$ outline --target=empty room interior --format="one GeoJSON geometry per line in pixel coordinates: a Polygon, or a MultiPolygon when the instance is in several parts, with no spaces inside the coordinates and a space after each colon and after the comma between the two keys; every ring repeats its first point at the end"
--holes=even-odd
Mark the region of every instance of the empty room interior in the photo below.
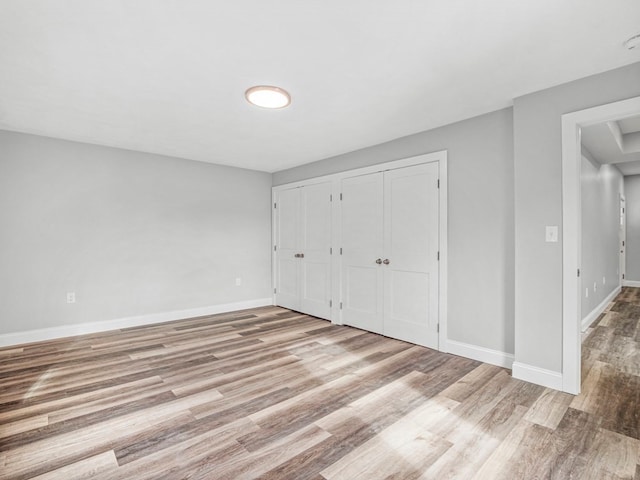
{"type": "Polygon", "coordinates": [[[640,2],[472,1],[187,1],[1,0],[0,11],[0,479],[345,479],[551,479],[640,480],[640,2]]]}

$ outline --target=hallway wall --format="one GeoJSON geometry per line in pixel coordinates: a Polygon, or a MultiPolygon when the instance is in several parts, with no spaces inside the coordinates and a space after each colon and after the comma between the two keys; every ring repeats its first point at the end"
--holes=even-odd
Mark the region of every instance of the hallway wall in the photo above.
{"type": "Polygon", "coordinates": [[[636,286],[640,286],[640,174],[624,177],[624,184],[626,204],[626,248],[626,273],[625,280],[629,282],[639,282],[636,286]]]}
{"type": "Polygon", "coordinates": [[[581,300],[581,311],[583,320],[589,318],[597,307],[620,286],[619,265],[619,227],[620,217],[619,213],[620,197],[624,192],[623,176],[615,165],[600,165],[583,146],[581,170],[582,223],[581,300]]]}

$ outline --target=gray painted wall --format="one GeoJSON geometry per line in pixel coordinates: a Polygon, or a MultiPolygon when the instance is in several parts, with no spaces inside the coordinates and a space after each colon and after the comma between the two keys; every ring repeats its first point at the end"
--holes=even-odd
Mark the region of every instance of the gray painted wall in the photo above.
{"type": "Polygon", "coordinates": [[[515,349],[517,362],[557,372],[562,369],[562,235],[558,243],[545,243],[545,225],[562,225],[561,168],[561,115],[567,113],[640,95],[640,62],[628,66],[514,99],[515,207],[515,349]]]}
{"type": "Polygon", "coordinates": [[[624,185],[626,205],[626,256],[625,260],[626,272],[625,279],[629,281],[640,281],[640,175],[632,175],[624,178],[624,185]]]}
{"type": "Polygon", "coordinates": [[[441,150],[448,150],[449,201],[449,272],[448,333],[449,339],[503,352],[513,353],[514,323],[514,282],[513,157],[512,109],[505,109],[457,123],[339,156],[273,174],[274,185],[282,184],[441,150]]]}
{"type": "Polygon", "coordinates": [[[581,168],[582,233],[581,259],[582,303],[581,307],[582,319],[586,317],[610,294],[620,285],[619,269],[620,197],[623,192],[623,175],[614,165],[600,165],[584,147],[581,168]]]}
{"type": "Polygon", "coordinates": [[[14,133],[0,131],[0,286],[0,334],[223,304],[270,297],[270,205],[271,175],[262,173],[173,158],[14,133]],[[77,304],[66,304],[66,294],[70,291],[76,291],[77,304]],[[242,287],[235,287],[235,277],[242,277],[242,287]]]}

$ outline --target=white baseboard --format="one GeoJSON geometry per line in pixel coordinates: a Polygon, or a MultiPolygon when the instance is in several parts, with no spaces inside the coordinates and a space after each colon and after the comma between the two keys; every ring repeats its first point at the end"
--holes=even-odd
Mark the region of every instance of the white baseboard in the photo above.
{"type": "Polygon", "coordinates": [[[232,303],[215,305],[184,310],[157,313],[96,322],[85,323],[74,325],[63,325],[56,327],[4,334],[0,335],[0,347],[9,346],[66,337],[107,331],[190,318],[234,311],[265,306],[274,304],[271,298],[264,298],[232,303]]]}
{"type": "Polygon", "coordinates": [[[513,378],[522,380],[539,385],[557,390],[562,391],[563,384],[562,373],[545,369],[517,362],[513,362],[512,373],[513,378]]]}
{"type": "Polygon", "coordinates": [[[623,280],[622,285],[628,287],[640,287],[640,281],[627,280],[623,280]]]}
{"type": "Polygon", "coordinates": [[[585,317],[582,319],[581,326],[581,330],[582,332],[586,331],[589,327],[600,315],[606,308],[610,302],[614,300],[617,295],[621,292],[621,287],[617,287],[597,306],[585,317]]]}
{"type": "Polygon", "coordinates": [[[480,361],[486,363],[506,368],[511,369],[514,361],[514,355],[503,352],[452,340],[447,340],[447,352],[453,354],[480,361]]]}

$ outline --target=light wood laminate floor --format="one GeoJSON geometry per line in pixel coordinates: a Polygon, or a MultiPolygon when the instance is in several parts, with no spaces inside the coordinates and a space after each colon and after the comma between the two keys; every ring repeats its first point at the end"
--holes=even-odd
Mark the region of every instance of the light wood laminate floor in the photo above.
{"type": "Polygon", "coordinates": [[[505,369],[446,354],[273,307],[252,310],[0,349],[0,479],[9,479],[307,479],[506,479],[555,479],[640,480],[640,290],[626,288],[583,340],[583,394],[575,397],[513,379],[505,369]]]}

